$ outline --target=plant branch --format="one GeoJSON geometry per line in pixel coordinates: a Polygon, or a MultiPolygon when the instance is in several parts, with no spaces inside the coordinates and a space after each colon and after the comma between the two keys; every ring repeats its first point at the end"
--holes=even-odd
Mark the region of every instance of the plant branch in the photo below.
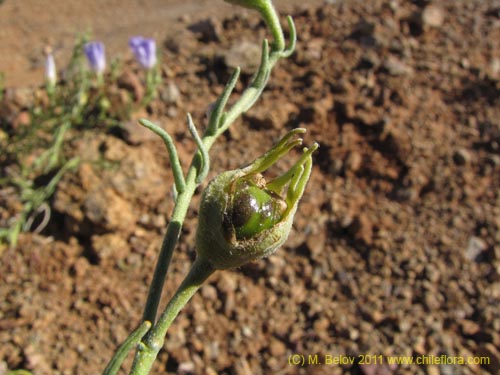
{"type": "Polygon", "coordinates": [[[139,123],[145,127],[151,130],[161,137],[164,142],[166,147],[169,154],[170,159],[174,177],[176,188],[179,193],[183,192],[185,188],[185,183],[183,174],[182,170],[175,145],[170,135],[162,128],[157,125],[146,119],[140,119],[139,123]]]}
{"type": "Polygon", "coordinates": [[[240,71],[236,69],[218,100],[210,116],[208,126],[201,140],[188,115],[188,127],[197,144],[199,152],[194,155],[189,169],[184,180],[172,139],[165,131],[147,120],[140,120],[141,124],[149,128],[162,137],[169,153],[174,171],[175,187],[178,193],[172,215],[160,252],[151,284],[142,320],[152,322],[153,326],[139,345],[131,372],[134,375],[144,375],[148,373],[164,341],[167,330],[178,313],[205,280],[214,270],[207,261],[198,257],[186,278],[155,324],[157,312],[167,271],[191,200],[197,187],[207,175],[209,164],[208,152],[215,141],[240,115],[248,110],[260,96],[266,85],[272,68],[279,59],[290,54],[295,45],[295,33],[293,23],[290,17],[289,22],[293,39],[286,50],[282,31],[278,17],[270,1],[269,6],[259,10],[269,26],[273,35],[274,41],[270,50],[267,40],[263,41],[261,62],[258,70],[251,84],[243,93],[237,102],[227,112],[223,111],[236,84],[240,71]]]}
{"type": "Polygon", "coordinates": [[[181,310],[203,283],[215,270],[208,261],[200,257],[198,257],[193,264],[188,274],[167,306],[154,327],[146,336],[138,348],[130,374],[133,375],[144,375],[148,374],[158,353],[162,348],[168,328],[181,310]]]}
{"type": "Polygon", "coordinates": [[[102,375],[115,375],[119,370],[121,365],[128,354],[141,340],[151,327],[151,322],[147,321],[143,321],[141,325],[133,331],[131,335],[126,339],[116,352],[104,371],[102,375]]]}

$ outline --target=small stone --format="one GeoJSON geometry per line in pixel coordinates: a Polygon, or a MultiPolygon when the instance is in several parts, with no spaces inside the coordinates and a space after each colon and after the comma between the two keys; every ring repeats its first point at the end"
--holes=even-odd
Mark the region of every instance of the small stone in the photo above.
{"type": "Polygon", "coordinates": [[[362,242],[367,245],[371,244],[373,240],[373,223],[369,216],[365,213],[361,213],[355,220],[350,228],[354,234],[355,239],[362,242]]]}
{"type": "Polygon", "coordinates": [[[224,58],[226,65],[230,68],[234,68],[239,67],[243,73],[250,74],[254,73],[258,68],[261,58],[261,49],[260,45],[245,40],[238,43],[233,44],[229,51],[225,54],[224,58]]]}
{"type": "Polygon", "coordinates": [[[494,167],[496,167],[500,166],[500,156],[493,154],[488,154],[485,159],[486,159],[485,161],[489,164],[494,167]]]}
{"type": "Polygon", "coordinates": [[[324,45],[325,41],[323,38],[316,38],[309,40],[306,46],[305,54],[308,60],[320,60],[322,57],[322,53],[324,49],[324,45]]]}
{"type": "Polygon", "coordinates": [[[358,171],[361,168],[363,160],[361,153],[360,153],[356,151],[351,151],[353,152],[350,152],[344,164],[346,168],[347,169],[354,172],[358,171]]]}
{"type": "Polygon", "coordinates": [[[275,357],[280,357],[284,355],[286,351],[286,347],[284,343],[277,339],[272,339],[270,344],[269,347],[270,353],[275,357]]]}
{"type": "Polygon", "coordinates": [[[220,277],[217,283],[217,288],[224,293],[232,293],[236,290],[237,286],[237,281],[234,275],[230,273],[226,272],[220,274],[220,277]]]}
{"type": "Polygon", "coordinates": [[[380,59],[378,55],[375,51],[371,50],[367,50],[361,57],[358,63],[357,69],[373,69],[377,68],[380,64],[380,59]]]}
{"type": "Polygon", "coordinates": [[[179,102],[181,95],[180,91],[178,87],[175,83],[171,82],[170,81],[162,91],[161,90],[160,96],[162,100],[168,104],[176,104],[179,102]]]}
{"type": "Polygon", "coordinates": [[[469,164],[471,160],[471,156],[468,150],[464,148],[460,148],[453,153],[453,160],[455,164],[460,166],[464,165],[469,164]]]}
{"type": "Polygon", "coordinates": [[[371,312],[371,318],[374,323],[378,324],[384,320],[385,316],[383,312],[376,310],[375,310],[371,312]]]}
{"type": "Polygon", "coordinates": [[[116,194],[112,189],[106,188],[99,188],[90,193],[84,203],[84,211],[87,218],[89,220],[94,224],[99,226],[105,230],[113,230],[120,229],[125,231],[129,231],[133,230],[136,220],[131,204],[116,194]]]}
{"type": "Polygon", "coordinates": [[[465,319],[460,322],[460,323],[463,334],[468,335],[473,335],[477,334],[480,330],[481,328],[478,324],[473,321],[465,319]]]}
{"type": "Polygon", "coordinates": [[[422,23],[424,27],[428,26],[429,27],[433,27],[438,28],[443,25],[444,19],[444,12],[442,8],[436,5],[429,5],[422,11],[422,23]]]}
{"type": "Polygon", "coordinates": [[[117,261],[120,260],[125,259],[129,251],[129,247],[127,242],[123,236],[119,234],[115,233],[110,233],[102,235],[95,235],[91,237],[92,248],[95,254],[100,261],[107,260],[117,261]]]}
{"type": "Polygon", "coordinates": [[[79,257],[76,261],[73,267],[75,273],[77,277],[83,277],[87,272],[90,267],[90,265],[87,259],[83,257],[79,257]]]}
{"type": "Polygon", "coordinates": [[[360,331],[358,329],[354,328],[350,328],[348,331],[349,339],[352,341],[356,341],[360,336],[360,331]]]}
{"type": "Polygon", "coordinates": [[[499,73],[500,75],[500,58],[493,58],[490,62],[490,70],[493,77],[497,77],[498,78],[499,73]]]}
{"type": "Polygon", "coordinates": [[[203,286],[201,290],[201,293],[205,300],[216,301],[218,297],[217,294],[217,289],[213,286],[210,284],[206,284],[208,285],[203,286]]]}
{"type": "Polygon", "coordinates": [[[432,290],[434,291],[430,291],[425,294],[424,299],[425,306],[431,310],[431,311],[438,310],[441,308],[441,302],[439,296],[436,291],[432,290]]]}
{"type": "Polygon", "coordinates": [[[181,362],[179,365],[177,370],[179,374],[190,374],[195,372],[196,368],[194,363],[190,361],[186,361],[188,362],[181,362]]]}
{"type": "Polygon", "coordinates": [[[10,90],[6,90],[6,98],[10,99],[20,108],[25,109],[32,108],[34,100],[33,90],[27,87],[25,88],[17,88],[10,90]]]}
{"type": "Polygon", "coordinates": [[[164,171],[157,161],[152,150],[146,147],[134,148],[128,147],[124,147],[122,151],[126,153],[120,161],[120,168],[118,172],[113,174],[110,179],[111,184],[115,191],[119,193],[127,202],[131,202],[137,199],[146,204],[155,205],[162,201],[169,191],[169,185],[165,183],[165,178],[164,171]]]}
{"type": "Polygon", "coordinates": [[[384,61],[383,66],[384,68],[390,75],[395,76],[401,76],[410,74],[413,72],[412,68],[404,63],[400,60],[395,57],[391,56],[384,61]]]}
{"type": "Polygon", "coordinates": [[[306,245],[307,247],[310,251],[312,255],[318,255],[324,253],[326,238],[325,240],[325,235],[322,233],[314,233],[314,235],[308,236],[306,240],[306,245]]]}
{"type": "Polygon", "coordinates": [[[467,247],[465,251],[465,255],[469,260],[473,261],[477,261],[480,255],[487,249],[487,245],[485,241],[482,239],[478,237],[473,236],[469,238],[469,239],[467,247]]]}

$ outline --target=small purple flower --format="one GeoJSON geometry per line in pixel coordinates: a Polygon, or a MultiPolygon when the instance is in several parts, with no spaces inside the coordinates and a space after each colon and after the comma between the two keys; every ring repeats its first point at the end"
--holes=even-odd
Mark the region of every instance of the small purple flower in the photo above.
{"type": "Polygon", "coordinates": [[[136,36],[129,39],[129,45],[138,61],[144,68],[149,69],[153,68],[157,64],[156,49],[156,44],[154,39],[149,38],[145,38],[141,36],[136,36]]]}
{"type": "Polygon", "coordinates": [[[45,78],[47,83],[51,85],[55,85],[57,80],[57,76],[56,69],[55,61],[53,55],[49,53],[46,58],[45,63],[45,78]]]}
{"type": "Polygon", "coordinates": [[[84,47],[84,51],[90,66],[96,73],[101,74],[104,72],[106,65],[105,48],[103,43],[94,41],[87,43],[84,47]]]}

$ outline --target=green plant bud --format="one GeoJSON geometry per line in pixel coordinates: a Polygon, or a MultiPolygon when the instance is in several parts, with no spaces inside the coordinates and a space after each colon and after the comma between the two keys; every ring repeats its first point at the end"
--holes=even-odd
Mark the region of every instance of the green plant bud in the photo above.
{"type": "Polygon", "coordinates": [[[284,243],[289,234],[297,207],[311,173],[312,163],[312,153],[318,148],[317,143],[308,149],[304,149],[302,156],[292,168],[273,180],[267,182],[261,173],[273,165],[294,147],[302,144],[302,139],[294,137],[306,131],[302,129],[295,129],[289,133],[267,153],[247,167],[222,173],[211,181],[202,194],[199,212],[199,220],[196,238],[196,243],[198,255],[205,258],[217,269],[224,269],[238,267],[248,262],[268,256],[284,243]]]}

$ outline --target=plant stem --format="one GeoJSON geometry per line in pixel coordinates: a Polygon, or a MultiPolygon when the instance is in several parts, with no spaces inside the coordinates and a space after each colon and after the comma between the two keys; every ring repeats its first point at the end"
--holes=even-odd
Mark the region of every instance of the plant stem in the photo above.
{"type": "MultiPolygon", "coordinates": [[[[192,162],[185,180],[184,191],[179,192],[172,215],[160,252],[149,291],[145,309],[143,319],[154,323],[156,319],[156,315],[164,283],[173,252],[179,237],[188,207],[196,188],[201,181],[197,181],[203,163],[199,152],[193,158],[192,162]]],[[[215,131],[212,135],[214,129],[211,123],[202,139],[206,152],[208,152],[215,141],[240,115],[248,110],[260,96],[267,83],[269,73],[279,58],[281,51],[276,51],[272,50],[269,57],[269,53],[266,42],[263,45],[263,55],[259,72],[252,83],[243,93],[237,102],[225,114],[224,120],[215,131]]],[[[224,105],[226,101],[221,101],[218,105],[224,105]]],[[[221,107],[213,110],[216,111],[222,111],[221,107]]]]}
{"type": "Polygon", "coordinates": [[[291,54],[295,45],[295,29],[290,16],[288,20],[291,30],[290,35],[292,40],[290,46],[285,51],[285,43],[282,29],[276,12],[270,0],[259,11],[271,30],[274,39],[270,49],[266,40],[263,44],[261,64],[255,78],[239,99],[227,112],[223,112],[230,94],[236,83],[240,70],[236,70],[218,102],[211,117],[206,131],[201,139],[197,136],[193,123],[187,123],[198,145],[199,151],[194,155],[185,180],[184,190],[180,191],[175,201],[174,210],[163,241],[151,284],[142,320],[152,322],[153,326],[138,347],[130,375],[144,375],[148,374],[160,349],[162,348],[167,330],[179,312],[210,274],[214,272],[213,267],[205,259],[197,258],[188,275],[156,323],[156,316],[164,283],[173,252],[179,238],[182,226],[191,200],[197,187],[206,176],[208,163],[208,152],[215,141],[240,115],[248,110],[260,96],[267,83],[271,69],[280,58],[287,57],[291,54]]]}
{"type": "Polygon", "coordinates": [[[168,225],[166,234],[163,241],[151,284],[143,317],[143,320],[148,321],[155,322],[159,303],[164,283],[173,252],[179,237],[183,222],[185,218],[189,205],[191,199],[194,193],[196,186],[194,173],[188,175],[184,191],[178,195],[169,225],[168,225]],[[190,175],[194,176],[189,178],[190,175]]]}
{"type": "Polygon", "coordinates": [[[148,333],[138,348],[130,374],[133,375],[144,375],[148,374],[155,360],[158,353],[163,346],[167,330],[180,311],[204,282],[215,270],[208,261],[203,258],[198,257],[193,264],[188,274],[169,303],[156,324],[148,333]]]}
{"type": "Polygon", "coordinates": [[[267,1],[264,6],[259,9],[259,12],[264,19],[266,23],[270,29],[274,39],[273,44],[273,50],[279,51],[283,51],[285,47],[285,43],[283,33],[278,15],[271,1],[267,1]]]}
{"type": "Polygon", "coordinates": [[[103,375],[115,375],[119,370],[122,363],[129,352],[134,346],[138,344],[149,329],[151,327],[151,323],[148,321],[144,321],[139,327],[135,329],[132,333],[119,348],[116,353],[116,354],[109,363],[105,370],[104,369],[103,375]]]}

